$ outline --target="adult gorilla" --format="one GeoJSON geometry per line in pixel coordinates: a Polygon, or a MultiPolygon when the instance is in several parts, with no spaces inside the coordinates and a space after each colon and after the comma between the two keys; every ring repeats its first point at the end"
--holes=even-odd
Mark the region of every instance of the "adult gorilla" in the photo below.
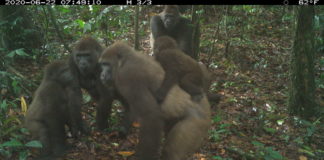
{"type": "Polygon", "coordinates": [[[113,83],[117,90],[129,105],[130,112],[132,116],[139,117],[140,123],[140,128],[139,143],[137,147],[137,155],[139,160],[153,160],[160,159],[159,153],[163,131],[165,134],[165,138],[162,154],[162,160],[182,160],[198,149],[206,136],[210,123],[210,106],[205,94],[199,102],[193,102],[189,94],[182,90],[178,85],[174,85],[169,91],[161,105],[158,104],[154,96],[155,92],[159,89],[164,77],[164,71],[160,65],[150,57],[137,53],[130,47],[123,43],[116,43],[105,50],[99,60],[102,71],[100,77],[103,83],[109,86],[113,83]]]}
{"type": "Polygon", "coordinates": [[[150,22],[153,39],[152,46],[154,45],[154,42],[158,37],[167,35],[171,37],[176,40],[180,49],[192,58],[197,60],[198,56],[199,40],[199,27],[194,27],[189,20],[185,18],[180,16],[179,9],[180,8],[176,5],[166,5],[163,11],[159,14],[152,17],[150,22]]]}

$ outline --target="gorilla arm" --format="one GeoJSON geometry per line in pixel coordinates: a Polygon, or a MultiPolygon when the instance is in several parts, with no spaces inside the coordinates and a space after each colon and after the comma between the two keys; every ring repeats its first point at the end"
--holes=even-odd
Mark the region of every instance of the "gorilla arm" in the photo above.
{"type": "MultiPolygon", "coordinates": [[[[117,78],[115,81],[118,90],[123,97],[130,105],[130,113],[140,117],[140,121],[141,127],[139,135],[140,139],[137,148],[137,153],[141,160],[159,159],[158,155],[163,131],[163,119],[161,114],[160,107],[157,103],[151,91],[152,87],[148,86],[148,84],[157,84],[157,82],[143,82],[145,77],[151,74],[158,74],[160,73],[153,73],[150,71],[146,71],[151,68],[144,68],[145,64],[141,70],[136,63],[141,61],[136,61],[136,58],[130,58],[122,65],[126,67],[120,67],[116,76],[117,78]],[[132,70],[136,68],[136,71],[132,70]],[[139,69],[142,72],[138,72],[139,69]]],[[[160,74],[163,76],[163,70],[160,74]]],[[[155,66],[150,66],[153,68],[155,66]]]]}
{"type": "MultiPolygon", "coordinates": [[[[176,37],[177,42],[179,43],[178,45],[182,50],[183,51],[192,58],[197,60],[198,56],[198,54],[194,53],[194,45],[192,39],[193,28],[190,25],[189,27],[190,23],[189,21],[184,23],[180,22],[180,23],[188,25],[188,27],[181,27],[184,29],[183,34],[179,34],[178,37],[176,37]]],[[[183,21],[187,21],[187,19],[183,19],[183,21]]]]}
{"type": "Polygon", "coordinates": [[[159,37],[167,34],[167,32],[165,28],[162,20],[160,16],[158,15],[156,15],[152,17],[151,20],[150,25],[151,23],[151,28],[153,39],[155,39],[159,37]]]}
{"type": "Polygon", "coordinates": [[[79,135],[79,130],[81,133],[88,134],[89,132],[87,125],[85,125],[80,113],[81,113],[82,99],[82,94],[81,89],[77,86],[74,87],[72,86],[65,89],[68,99],[68,111],[70,116],[69,121],[71,129],[71,132],[73,136],[78,137],[79,135]]]}
{"type": "MultiPolygon", "coordinates": [[[[114,96],[114,92],[112,86],[106,87],[103,85],[99,78],[95,81],[97,81],[95,87],[96,88],[98,93],[99,93],[97,98],[96,100],[98,104],[97,103],[96,112],[96,125],[99,130],[101,130],[105,129],[108,125],[107,117],[111,114],[111,106],[114,99],[113,99],[115,95],[114,96]]],[[[94,97],[93,94],[92,96],[94,97]]]]}

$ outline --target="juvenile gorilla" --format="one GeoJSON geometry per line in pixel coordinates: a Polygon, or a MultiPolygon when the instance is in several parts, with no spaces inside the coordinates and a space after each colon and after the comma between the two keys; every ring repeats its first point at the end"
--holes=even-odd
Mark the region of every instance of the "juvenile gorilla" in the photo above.
{"type": "Polygon", "coordinates": [[[62,155],[67,148],[65,140],[66,140],[65,126],[67,124],[75,137],[79,131],[85,132],[81,116],[81,90],[78,86],[76,80],[72,75],[68,65],[65,61],[55,61],[45,67],[43,80],[34,95],[34,98],[26,114],[25,121],[25,126],[31,133],[34,139],[40,140],[43,146],[41,154],[41,159],[50,159],[62,155]]]}
{"type": "Polygon", "coordinates": [[[162,153],[162,160],[182,160],[197,150],[206,136],[210,123],[210,106],[205,95],[202,99],[199,103],[191,101],[190,96],[177,85],[174,85],[170,90],[163,103],[160,106],[155,99],[154,95],[161,85],[164,78],[164,72],[161,66],[150,57],[137,53],[127,45],[123,43],[115,43],[104,51],[103,54],[99,60],[102,70],[100,77],[104,84],[109,86],[112,82],[115,85],[117,90],[129,105],[130,111],[135,117],[140,117],[140,128],[139,143],[136,151],[138,159],[143,160],[153,160],[160,159],[159,152],[162,137],[164,132],[166,137],[162,153]]]}
{"type": "Polygon", "coordinates": [[[151,19],[150,26],[151,26],[153,46],[154,46],[155,42],[156,39],[161,36],[169,36],[175,39],[180,49],[188,55],[194,59],[198,59],[199,37],[199,27],[194,28],[190,21],[190,20],[180,16],[179,9],[179,7],[175,5],[166,5],[163,11],[158,15],[152,17],[151,19]]]}
{"type": "Polygon", "coordinates": [[[162,36],[157,38],[153,47],[155,59],[159,62],[165,71],[166,72],[164,80],[160,88],[157,92],[156,97],[159,103],[163,101],[168,92],[173,86],[177,84],[183,89],[191,95],[192,99],[197,102],[202,98],[204,90],[203,82],[203,73],[200,66],[198,62],[197,62],[189,56],[187,55],[179,49],[175,40],[168,36],[162,36]]]}
{"type": "Polygon", "coordinates": [[[95,100],[98,104],[96,112],[96,124],[98,129],[102,130],[108,127],[108,117],[111,111],[111,105],[113,100],[114,92],[112,86],[104,87],[99,77],[100,71],[100,67],[98,63],[98,59],[101,54],[103,49],[99,43],[94,39],[90,37],[85,37],[77,42],[71,55],[69,61],[69,65],[72,71],[72,74],[76,77],[79,82],[81,88],[83,88],[88,91],[88,92],[95,100]]]}

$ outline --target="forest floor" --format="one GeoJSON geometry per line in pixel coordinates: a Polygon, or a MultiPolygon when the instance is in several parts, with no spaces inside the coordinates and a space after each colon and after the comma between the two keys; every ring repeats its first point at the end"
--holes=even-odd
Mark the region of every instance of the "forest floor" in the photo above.
{"type": "MultiPolygon", "coordinates": [[[[301,160],[312,159],[322,159],[320,157],[324,157],[324,153],[313,152],[316,150],[323,150],[324,146],[323,128],[319,128],[311,133],[308,131],[313,127],[297,123],[298,119],[289,115],[287,109],[287,101],[288,95],[287,91],[289,82],[288,76],[289,66],[289,51],[287,48],[291,48],[292,41],[287,38],[279,38],[267,36],[251,37],[252,41],[258,42],[252,46],[245,45],[233,46],[231,52],[234,58],[229,60],[223,56],[221,50],[210,59],[215,63],[207,62],[208,58],[207,54],[202,52],[200,56],[200,60],[210,66],[210,70],[213,74],[213,80],[212,91],[222,95],[222,99],[218,105],[212,104],[212,117],[213,123],[209,135],[201,149],[190,158],[190,160],[208,160],[217,159],[221,160],[240,159],[280,159],[280,154],[287,159],[297,159],[301,160]]],[[[91,101],[85,103],[85,105],[90,107],[83,107],[83,112],[84,118],[92,128],[91,136],[85,136],[78,140],[70,138],[67,141],[72,144],[73,148],[66,154],[65,160],[75,159],[82,160],[126,160],[133,155],[135,151],[135,147],[138,142],[138,128],[135,127],[129,136],[125,139],[119,139],[117,130],[122,113],[122,107],[117,102],[113,108],[113,114],[111,118],[111,128],[105,133],[101,133],[94,130],[95,104],[91,101]]],[[[40,71],[38,67],[26,67],[22,64],[19,68],[29,73],[31,72],[35,73],[40,71]]],[[[143,44],[145,53],[149,53],[148,39],[144,39],[143,44]]],[[[317,90],[317,94],[324,94],[323,90],[317,90]]]]}

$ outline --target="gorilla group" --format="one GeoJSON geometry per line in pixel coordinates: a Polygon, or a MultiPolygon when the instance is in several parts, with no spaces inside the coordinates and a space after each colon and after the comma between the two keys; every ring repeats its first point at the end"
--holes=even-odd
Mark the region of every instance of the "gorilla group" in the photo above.
{"type": "Polygon", "coordinates": [[[181,160],[185,159],[199,149],[207,135],[211,123],[209,97],[208,89],[211,82],[210,73],[204,65],[197,62],[198,54],[196,50],[198,42],[192,37],[196,36],[193,28],[188,19],[181,17],[177,6],[166,6],[161,14],[152,17],[151,22],[152,35],[154,40],[153,47],[154,57],[137,52],[124,42],[116,42],[105,49],[93,38],[87,35],[75,44],[72,52],[68,59],[54,61],[45,67],[42,82],[36,91],[32,102],[26,114],[24,126],[31,132],[33,139],[39,140],[43,145],[39,159],[55,159],[62,156],[69,148],[66,142],[66,125],[74,137],[78,137],[82,134],[88,135],[90,130],[82,118],[81,110],[82,104],[82,89],[86,90],[95,101],[97,105],[96,110],[96,128],[101,131],[109,127],[108,122],[111,111],[112,100],[120,100],[125,108],[125,117],[121,125],[122,130],[121,135],[126,136],[135,118],[140,122],[139,137],[139,143],[136,148],[135,158],[141,160],[181,160]]]}

